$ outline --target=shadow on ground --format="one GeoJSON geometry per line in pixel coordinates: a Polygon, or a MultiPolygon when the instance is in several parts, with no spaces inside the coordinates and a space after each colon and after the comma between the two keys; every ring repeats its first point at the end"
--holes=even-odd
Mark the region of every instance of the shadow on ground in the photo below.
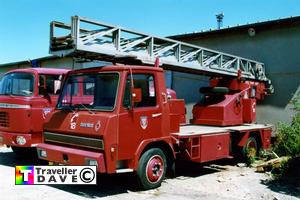
{"type": "Polygon", "coordinates": [[[280,180],[262,180],[261,183],[265,185],[271,190],[278,193],[289,195],[299,198],[300,198],[300,177],[291,177],[280,180]]]}
{"type": "Polygon", "coordinates": [[[225,160],[220,160],[209,163],[203,163],[205,164],[190,162],[184,161],[180,161],[176,162],[176,176],[195,177],[218,172],[222,171],[227,170],[227,167],[225,166],[235,166],[237,163],[237,161],[233,159],[223,159],[225,160]]]}
{"type": "Polygon", "coordinates": [[[4,152],[0,152],[0,165],[14,167],[17,165],[44,165],[47,163],[44,161],[40,160],[39,161],[35,155],[21,156],[19,156],[12,152],[11,149],[4,147],[0,148],[5,150],[4,152]]]}
{"type": "Polygon", "coordinates": [[[294,196],[300,199],[300,157],[289,161],[289,167],[287,167],[286,172],[281,177],[274,180],[270,180],[262,181],[261,183],[265,185],[270,189],[273,191],[280,193],[289,195],[294,196]]]}
{"type": "MultiPolygon", "coordinates": [[[[97,176],[97,186],[69,186],[71,185],[52,186],[52,187],[78,195],[89,198],[95,198],[109,196],[124,193],[135,192],[139,191],[139,189],[136,181],[136,177],[134,173],[129,173],[125,174],[113,174],[109,175],[105,174],[101,174],[97,176]]],[[[221,171],[227,168],[217,165],[210,166],[197,164],[189,162],[181,162],[176,164],[176,174],[175,178],[184,176],[186,178],[195,177],[213,173],[221,171]]],[[[228,161],[220,161],[221,164],[231,164],[236,162],[228,161]]]]}
{"type": "MultiPolygon", "coordinates": [[[[95,198],[102,197],[124,193],[128,193],[131,191],[139,191],[136,180],[135,174],[131,173],[125,174],[113,174],[109,175],[105,174],[99,174],[97,177],[97,185],[93,186],[83,185],[52,185],[50,186],[76,195],[88,198],[95,198]]],[[[185,180],[191,177],[195,177],[218,172],[226,169],[225,165],[235,165],[236,162],[229,160],[223,160],[213,163],[216,165],[204,165],[188,162],[180,162],[176,163],[176,174],[175,178],[184,177],[185,180]]],[[[13,152],[9,151],[0,152],[0,165],[15,167],[15,165],[46,165],[42,161],[38,161],[36,158],[32,157],[27,158],[16,156],[13,152]]]]}

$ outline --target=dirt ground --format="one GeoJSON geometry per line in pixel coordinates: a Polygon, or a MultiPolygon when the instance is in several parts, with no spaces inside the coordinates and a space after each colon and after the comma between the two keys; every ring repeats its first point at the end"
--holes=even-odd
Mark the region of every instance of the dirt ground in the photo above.
{"type": "Polygon", "coordinates": [[[12,153],[11,149],[0,147],[0,199],[10,200],[11,199],[34,200],[50,199],[54,200],[67,199],[75,200],[80,199],[111,199],[115,200],[150,199],[170,199],[174,200],[187,199],[220,199],[224,200],[229,199],[270,199],[274,200],[289,199],[300,199],[300,188],[293,185],[286,185],[275,181],[271,181],[269,175],[262,173],[256,173],[254,168],[243,167],[239,167],[232,161],[221,161],[216,164],[203,166],[198,164],[184,163],[177,167],[177,176],[172,179],[166,179],[160,188],[147,191],[138,191],[135,182],[134,174],[99,175],[97,186],[70,186],[63,185],[59,186],[15,185],[14,165],[27,165],[38,164],[37,161],[29,159],[26,160],[18,158],[12,153]]]}

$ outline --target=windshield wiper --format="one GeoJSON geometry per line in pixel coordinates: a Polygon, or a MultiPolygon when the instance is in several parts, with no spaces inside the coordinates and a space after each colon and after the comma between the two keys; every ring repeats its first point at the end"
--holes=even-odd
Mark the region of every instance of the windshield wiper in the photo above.
{"type": "Polygon", "coordinates": [[[12,95],[12,91],[6,92],[8,91],[4,92],[3,91],[2,95],[12,95]]]}
{"type": "Polygon", "coordinates": [[[89,108],[83,104],[81,103],[78,104],[81,106],[85,109],[91,114],[95,114],[96,113],[89,108]]]}
{"type": "Polygon", "coordinates": [[[72,112],[73,114],[77,113],[75,111],[75,108],[73,111],[72,106],[73,105],[68,104],[70,105],[65,105],[61,104],[61,106],[57,107],[63,110],[66,110],[66,108],[72,112]]]}

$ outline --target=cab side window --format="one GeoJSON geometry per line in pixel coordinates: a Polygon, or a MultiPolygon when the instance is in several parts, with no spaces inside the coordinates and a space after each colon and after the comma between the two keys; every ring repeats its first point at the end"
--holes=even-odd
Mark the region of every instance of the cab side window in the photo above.
{"type": "Polygon", "coordinates": [[[94,95],[95,85],[95,80],[91,78],[86,78],[85,80],[84,78],[83,85],[83,95],[94,95]]]}
{"type": "Polygon", "coordinates": [[[39,78],[39,94],[42,95],[45,87],[47,94],[52,95],[58,94],[60,90],[61,85],[61,81],[59,79],[59,75],[40,75],[39,78]]]}
{"type": "MultiPolygon", "coordinates": [[[[142,95],[141,102],[135,103],[134,107],[147,107],[156,106],[156,94],[155,89],[154,76],[150,74],[134,74],[132,75],[133,79],[134,88],[138,88],[142,90],[141,91],[142,95]]],[[[130,93],[131,88],[129,87],[131,86],[130,75],[127,76],[126,84],[123,101],[123,106],[125,107],[129,107],[131,102],[130,93]]]]}

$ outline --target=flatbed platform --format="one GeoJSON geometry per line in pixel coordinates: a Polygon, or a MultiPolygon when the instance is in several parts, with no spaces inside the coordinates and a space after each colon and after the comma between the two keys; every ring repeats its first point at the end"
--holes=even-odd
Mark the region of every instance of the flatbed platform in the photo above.
{"type": "Polygon", "coordinates": [[[273,126],[274,125],[266,124],[245,124],[237,126],[229,126],[223,127],[215,126],[197,125],[187,124],[189,125],[184,125],[180,126],[180,131],[177,133],[172,133],[173,136],[182,137],[196,136],[199,135],[212,134],[225,133],[235,131],[241,131],[239,132],[245,131],[263,129],[272,128],[273,126]]]}

